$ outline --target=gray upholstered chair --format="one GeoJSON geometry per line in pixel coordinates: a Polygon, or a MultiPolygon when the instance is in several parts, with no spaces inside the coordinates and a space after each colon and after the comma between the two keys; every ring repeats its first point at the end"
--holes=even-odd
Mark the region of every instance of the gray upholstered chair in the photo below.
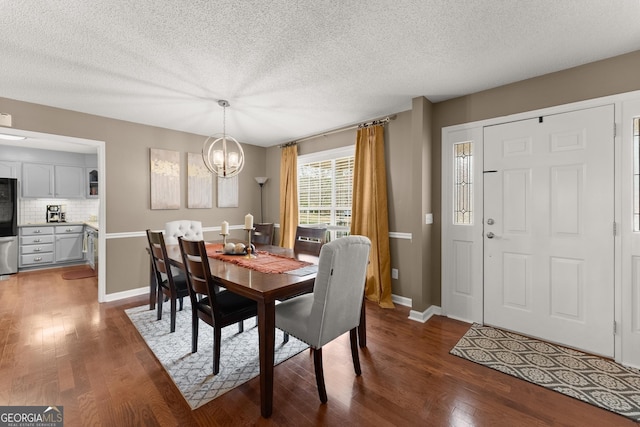
{"type": "Polygon", "coordinates": [[[314,361],[317,387],[321,402],[325,403],[327,399],[322,363],[322,347],[349,330],[353,363],[356,375],[361,375],[357,339],[357,328],[360,322],[369,253],[371,244],[369,238],[353,235],[337,239],[323,246],[320,253],[318,271],[315,282],[313,293],[301,295],[282,302],[276,306],[276,327],[310,345],[314,354],[314,361]]]}
{"type": "Polygon", "coordinates": [[[168,221],[165,225],[164,239],[166,244],[178,244],[178,237],[183,237],[189,240],[203,240],[203,230],[201,221],[185,220],[168,221]]]}

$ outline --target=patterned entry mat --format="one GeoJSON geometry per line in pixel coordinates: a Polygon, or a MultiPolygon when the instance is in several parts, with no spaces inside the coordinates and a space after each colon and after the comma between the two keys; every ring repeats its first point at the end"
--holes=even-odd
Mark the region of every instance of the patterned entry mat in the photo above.
{"type": "MultiPolygon", "coordinates": [[[[191,304],[186,300],[182,311],[177,312],[175,333],[170,333],[170,323],[169,302],[163,304],[163,315],[160,321],[156,320],[156,310],[149,310],[148,305],[124,310],[146,343],[163,366],[193,410],[259,375],[258,331],[255,318],[244,320],[244,333],[238,333],[238,324],[230,325],[222,329],[220,368],[219,374],[213,376],[213,328],[201,321],[199,328],[198,352],[191,354],[191,304]]],[[[275,347],[274,364],[276,365],[307,349],[308,345],[291,336],[288,343],[282,343],[282,332],[277,331],[275,347]]]]}
{"type": "Polygon", "coordinates": [[[640,421],[640,370],[625,367],[610,360],[490,327],[474,324],[449,353],[527,381],[556,391],[629,418],[635,421],[640,421]]]}

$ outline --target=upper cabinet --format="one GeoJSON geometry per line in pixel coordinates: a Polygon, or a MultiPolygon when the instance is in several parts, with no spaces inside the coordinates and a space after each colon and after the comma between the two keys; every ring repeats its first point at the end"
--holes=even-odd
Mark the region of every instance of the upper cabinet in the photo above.
{"type": "Polygon", "coordinates": [[[84,168],[76,166],[66,166],[54,165],[55,178],[54,183],[55,193],[55,197],[60,198],[84,198],[86,193],[84,183],[84,168]]]}
{"type": "Polygon", "coordinates": [[[8,161],[0,161],[0,178],[20,178],[20,162],[8,161]]]}
{"type": "Polygon", "coordinates": [[[54,197],[54,166],[49,164],[29,163],[23,163],[22,168],[22,197],[43,198],[50,198],[54,197]]]}
{"type": "Polygon", "coordinates": [[[97,168],[86,168],[86,173],[85,175],[87,179],[87,191],[86,198],[98,198],[98,172],[97,168]]]}
{"type": "Polygon", "coordinates": [[[85,198],[84,173],[85,168],[77,166],[67,166],[33,163],[23,163],[22,168],[22,196],[28,198],[85,198]]]}

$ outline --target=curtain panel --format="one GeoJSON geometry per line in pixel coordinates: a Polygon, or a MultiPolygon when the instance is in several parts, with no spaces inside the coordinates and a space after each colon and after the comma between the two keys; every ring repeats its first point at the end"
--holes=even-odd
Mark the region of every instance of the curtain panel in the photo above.
{"type": "Polygon", "coordinates": [[[367,236],[371,241],[370,263],[367,270],[367,279],[365,291],[365,298],[378,303],[382,308],[393,308],[391,288],[391,274],[389,240],[389,227],[388,220],[386,170],[384,152],[384,126],[377,125],[358,129],[356,143],[353,190],[351,234],[367,236]]]}
{"type": "Polygon", "coordinates": [[[296,230],[299,221],[298,214],[297,168],[297,145],[290,145],[282,148],[281,156],[280,177],[280,234],[279,245],[288,248],[293,248],[295,240],[296,230]]]}

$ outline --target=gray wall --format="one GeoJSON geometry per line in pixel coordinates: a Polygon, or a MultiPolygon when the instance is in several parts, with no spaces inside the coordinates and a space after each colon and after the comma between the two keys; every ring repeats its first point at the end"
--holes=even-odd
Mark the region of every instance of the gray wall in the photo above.
{"type": "MultiPolygon", "coordinates": [[[[388,124],[385,136],[389,198],[390,231],[411,233],[413,240],[391,239],[391,266],[399,269],[399,280],[392,281],[393,293],[413,299],[413,310],[422,311],[433,305],[440,305],[441,128],[446,126],[500,116],[639,89],[640,51],[435,104],[431,103],[417,94],[410,111],[399,112],[397,119],[388,124]],[[434,225],[424,225],[424,215],[427,211],[434,214],[434,225]]],[[[264,188],[265,221],[279,222],[279,175],[280,149],[276,147],[264,148],[243,144],[248,162],[240,177],[240,208],[224,209],[186,209],[186,177],[183,181],[183,198],[181,210],[159,211],[149,209],[149,147],[181,151],[183,164],[186,168],[186,152],[199,152],[205,136],[190,134],[89,115],[50,107],[0,98],[0,112],[13,114],[13,126],[20,129],[106,141],[107,221],[100,227],[108,233],[141,232],[147,228],[161,229],[166,221],[174,219],[199,219],[206,226],[218,226],[223,219],[235,224],[242,224],[244,215],[250,211],[256,218],[260,213],[259,189],[254,176],[268,176],[269,180],[264,188]]],[[[107,294],[147,285],[148,265],[144,237],[107,240],[107,294]]],[[[355,143],[355,130],[309,139],[299,145],[300,155],[355,143]]]]}

